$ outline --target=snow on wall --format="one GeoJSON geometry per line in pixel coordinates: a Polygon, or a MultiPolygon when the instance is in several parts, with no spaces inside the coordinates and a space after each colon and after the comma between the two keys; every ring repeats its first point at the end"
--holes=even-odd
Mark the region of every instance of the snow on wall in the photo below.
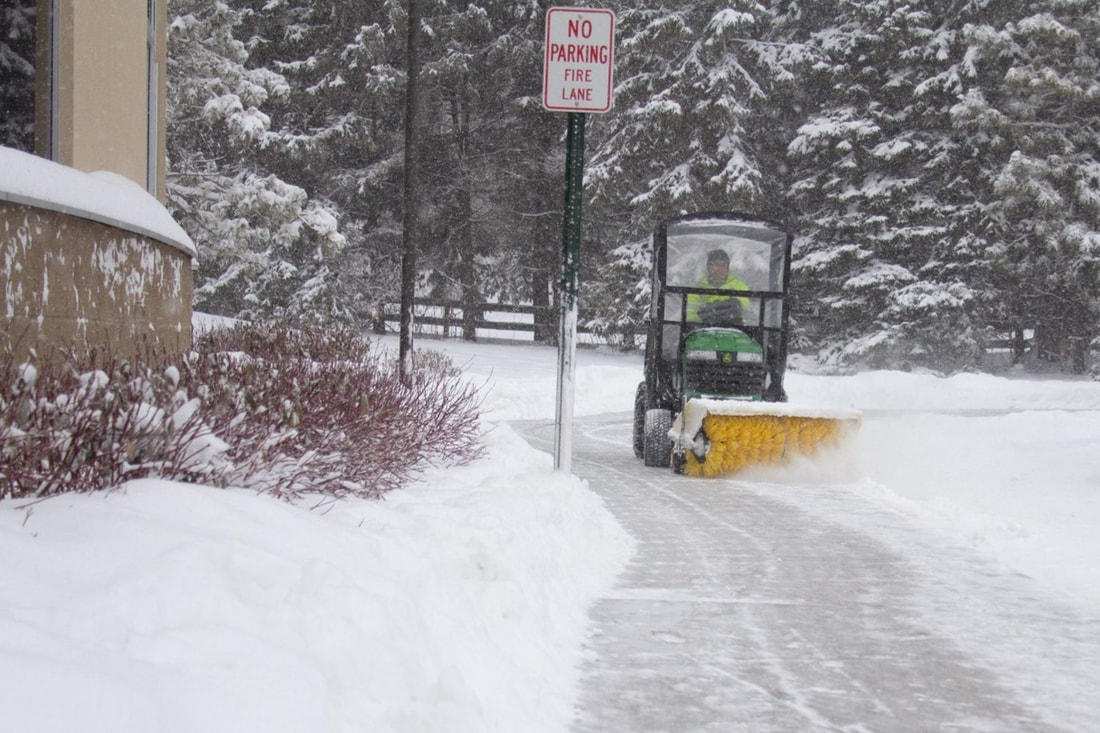
{"type": "Polygon", "coordinates": [[[177,353],[191,346],[192,261],[197,254],[193,241],[154,197],[125,177],[109,172],[86,173],[15,149],[0,147],[0,327],[21,358],[33,346],[47,359],[52,347],[84,349],[90,347],[109,348],[114,355],[127,356],[148,348],[177,353]]]}
{"type": "Polygon", "coordinates": [[[15,347],[19,359],[33,346],[42,357],[50,357],[50,347],[109,348],[111,353],[124,358],[149,348],[177,354],[191,345],[192,257],[184,249],[145,235],[49,209],[13,203],[0,199],[0,296],[0,324],[15,347]]]}
{"type": "Polygon", "coordinates": [[[0,146],[0,200],[53,210],[110,225],[155,239],[183,251],[193,258],[197,255],[194,243],[160,203],[142,188],[125,177],[105,171],[85,173],[31,154],[0,146]]]}

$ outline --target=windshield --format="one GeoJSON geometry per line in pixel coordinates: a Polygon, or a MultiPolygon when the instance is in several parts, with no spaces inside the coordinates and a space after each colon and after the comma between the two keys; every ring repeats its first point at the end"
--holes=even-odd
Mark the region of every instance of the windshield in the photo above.
{"type": "Polygon", "coordinates": [[[716,287],[707,281],[707,255],[720,249],[729,258],[729,275],[741,281],[748,290],[782,293],[783,260],[785,253],[786,234],[764,224],[716,219],[701,219],[670,224],[667,231],[666,285],[686,287],[716,287]]]}
{"type": "MultiPolygon", "coordinates": [[[[783,282],[785,266],[787,234],[766,224],[746,221],[715,218],[690,220],[670,223],[666,231],[665,286],[698,289],[715,289],[756,293],[735,298],[739,303],[736,323],[747,326],[781,327],[783,315],[783,282]],[[708,268],[708,262],[716,259],[728,261],[728,267],[708,268]]],[[[684,304],[692,302],[684,292],[665,292],[663,320],[667,323],[678,323],[684,315],[684,304]]],[[[697,315],[704,303],[732,299],[716,295],[694,296],[697,302],[686,314],[688,322],[703,320],[697,315]]]]}

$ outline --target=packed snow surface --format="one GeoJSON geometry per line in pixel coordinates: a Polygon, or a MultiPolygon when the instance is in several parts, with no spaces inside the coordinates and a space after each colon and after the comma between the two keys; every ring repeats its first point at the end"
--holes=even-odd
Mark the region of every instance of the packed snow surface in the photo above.
{"type": "MultiPolygon", "coordinates": [[[[416,346],[447,351],[484,392],[487,457],[464,468],[428,471],[418,482],[381,500],[291,505],[251,493],[151,480],[134,481],[111,493],[0,503],[0,698],[6,731],[152,731],[561,731],[568,727],[577,691],[587,609],[610,586],[633,552],[634,545],[587,483],[552,471],[552,457],[525,444],[508,421],[554,417],[556,350],[543,347],[419,341],[416,346]]],[[[976,550],[1036,580],[1039,587],[1094,613],[1100,608],[1100,450],[1100,382],[966,375],[949,378],[881,371],[839,378],[788,372],[790,401],[863,411],[863,427],[847,449],[810,465],[791,467],[784,480],[806,485],[827,481],[976,550]]],[[[583,349],[578,356],[575,411],[578,416],[630,411],[642,364],[637,355],[583,349]]]]}

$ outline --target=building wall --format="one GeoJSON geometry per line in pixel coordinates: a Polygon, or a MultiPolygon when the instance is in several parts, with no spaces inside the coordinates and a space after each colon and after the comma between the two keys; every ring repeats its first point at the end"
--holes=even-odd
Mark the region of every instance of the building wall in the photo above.
{"type": "Polygon", "coordinates": [[[70,0],[67,4],[72,11],[65,14],[63,37],[70,41],[63,46],[72,72],[70,118],[66,120],[72,129],[67,141],[70,146],[71,162],[60,160],[82,171],[112,170],[144,186],[146,182],[147,124],[148,105],[147,90],[147,39],[146,0],[99,0],[93,3],[82,0],[70,0]]]}
{"type": "Polygon", "coordinates": [[[125,175],[164,202],[165,135],[163,127],[166,78],[166,0],[38,0],[37,39],[36,149],[38,154],[82,171],[106,170],[125,175]],[[150,7],[154,30],[150,33],[150,7]]]}
{"type": "Polygon", "coordinates": [[[124,215],[105,219],[98,210],[104,200],[118,203],[120,195],[90,177],[76,181],[48,166],[59,164],[70,172],[109,171],[129,178],[163,205],[165,197],[166,0],[38,0],[35,45],[35,151],[45,167],[8,155],[0,182],[0,342],[15,343],[20,359],[34,346],[43,359],[62,350],[100,349],[122,357],[149,349],[176,354],[191,348],[192,244],[182,229],[164,239],[162,225],[149,229],[142,224],[152,202],[139,201],[133,222],[124,215]],[[79,208],[88,200],[92,209],[79,208]]]}
{"type": "Polygon", "coordinates": [[[4,288],[0,331],[16,346],[17,358],[24,358],[33,344],[42,359],[56,355],[56,348],[81,350],[93,347],[124,358],[151,348],[156,352],[179,353],[190,348],[192,283],[190,254],[151,238],[64,213],[0,200],[0,287],[4,288]]]}

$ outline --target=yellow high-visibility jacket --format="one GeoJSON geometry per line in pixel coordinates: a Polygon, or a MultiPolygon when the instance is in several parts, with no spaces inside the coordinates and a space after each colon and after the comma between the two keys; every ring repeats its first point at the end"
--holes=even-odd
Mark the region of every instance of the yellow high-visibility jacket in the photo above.
{"type": "MultiPolygon", "coordinates": [[[[728,300],[731,296],[715,295],[707,295],[692,293],[687,295],[687,307],[686,320],[690,322],[697,322],[701,320],[698,312],[705,304],[728,300]]],[[[724,282],[717,286],[711,284],[705,274],[696,285],[701,288],[714,288],[726,290],[749,290],[748,286],[734,275],[730,274],[724,282]]],[[[751,306],[748,297],[737,297],[741,304],[743,314],[751,306]]]]}

